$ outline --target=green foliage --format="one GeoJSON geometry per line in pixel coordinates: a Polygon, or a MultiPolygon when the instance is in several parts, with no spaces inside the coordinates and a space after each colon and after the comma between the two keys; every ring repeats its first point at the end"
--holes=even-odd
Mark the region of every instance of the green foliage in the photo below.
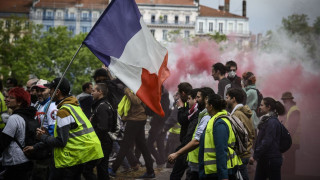
{"type": "MultiPolygon", "coordinates": [[[[24,85],[28,79],[29,75],[34,75],[42,79],[51,80],[62,75],[68,65],[87,34],[81,34],[74,36],[64,27],[50,28],[48,32],[41,32],[41,26],[32,25],[30,24],[28,30],[12,26],[12,24],[10,30],[2,29],[0,31],[0,74],[5,79],[11,76],[17,78],[22,85],[24,85]],[[19,35],[19,39],[10,41],[8,37],[14,37],[19,35]]],[[[84,82],[91,81],[91,76],[94,70],[101,67],[102,63],[95,57],[87,47],[83,46],[76,57],[66,74],[66,77],[72,85],[72,93],[77,94],[81,92],[81,87],[84,82]]]]}
{"type": "Polygon", "coordinates": [[[290,16],[287,17],[289,18],[283,18],[282,21],[283,28],[287,31],[292,35],[297,34],[302,35],[310,32],[310,28],[307,21],[308,21],[308,19],[307,15],[303,14],[294,14],[290,16]]]}
{"type": "Polygon", "coordinates": [[[221,41],[226,41],[227,40],[227,36],[223,34],[222,35],[218,32],[214,33],[216,34],[208,34],[209,38],[217,42],[218,43],[223,42],[221,41]]]}
{"type": "Polygon", "coordinates": [[[313,30],[315,34],[320,35],[320,17],[317,17],[317,18],[314,23],[313,28],[313,30]]]}

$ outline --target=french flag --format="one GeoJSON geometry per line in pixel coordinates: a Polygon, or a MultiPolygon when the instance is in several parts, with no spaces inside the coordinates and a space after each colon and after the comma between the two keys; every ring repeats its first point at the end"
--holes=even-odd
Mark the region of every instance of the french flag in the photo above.
{"type": "Polygon", "coordinates": [[[161,46],[154,38],[150,31],[145,24],[138,8],[134,0],[112,0],[112,1],[96,23],[86,38],[83,42],[92,52],[99,59],[148,106],[152,110],[159,115],[164,116],[164,111],[163,111],[160,103],[161,97],[161,84],[167,79],[170,74],[169,70],[167,67],[168,57],[168,53],[167,49],[161,46]]]}

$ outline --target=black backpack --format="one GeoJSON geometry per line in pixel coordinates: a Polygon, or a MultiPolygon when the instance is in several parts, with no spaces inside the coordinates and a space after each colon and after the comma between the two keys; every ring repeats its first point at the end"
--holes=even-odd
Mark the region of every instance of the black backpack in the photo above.
{"type": "Polygon", "coordinates": [[[255,110],[257,117],[261,117],[263,115],[260,111],[260,107],[259,109],[261,103],[263,99],[263,96],[259,90],[255,88],[249,88],[252,89],[256,90],[258,98],[258,104],[256,109],[255,110]]]}
{"type": "MultiPolygon", "coordinates": [[[[32,146],[40,142],[40,141],[36,139],[36,129],[39,128],[40,128],[40,123],[36,120],[32,118],[28,117],[25,116],[25,115],[18,113],[18,115],[22,117],[25,121],[25,127],[26,125],[25,132],[25,147],[28,146],[32,146]]],[[[33,160],[41,160],[49,158],[52,156],[52,148],[48,145],[43,144],[42,148],[35,150],[35,149],[30,153],[25,153],[25,155],[28,159],[33,160]]],[[[15,139],[14,138],[15,141],[22,150],[25,148],[15,139]]]]}
{"type": "Polygon", "coordinates": [[[279,149],[280,147],[280,152],[283,153],[289,150],[292,144],[292,140],[291,136],[289,132],[284,125],[280,122],[279,121],[281,129],[280,140],[279,149]]]}

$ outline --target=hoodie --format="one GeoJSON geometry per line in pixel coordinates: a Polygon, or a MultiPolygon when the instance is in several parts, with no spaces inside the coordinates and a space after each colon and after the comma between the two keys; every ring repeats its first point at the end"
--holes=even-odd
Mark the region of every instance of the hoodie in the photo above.
{"type": "Polygon", "coordinates": [[[232,115],[233,115],[239,118],[243,123],[248,133],[248,144],[247,151],[240,155],[241,158],[248,158],[251,156],[251,152],[250,152],[253,146],[253,144],[255,137],[255,131],[251,117],[252,117],[252,112],[249,107],[248,105],[242,106],[239,103],[239,105],[234,108],[236,108],[234,111],[232,115]]]}

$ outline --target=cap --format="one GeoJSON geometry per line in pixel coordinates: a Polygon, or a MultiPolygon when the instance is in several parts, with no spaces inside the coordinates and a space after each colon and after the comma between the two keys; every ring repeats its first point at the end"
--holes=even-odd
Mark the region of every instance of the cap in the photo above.
{"type": "Polygon", "coordinates": [[[287,99],[294,99],[294,97],[293,97],[291,92],[287,91],[289,92],[285,92],[283,93],[281,98],[282,100],[287,99]]]}
{"type": "Polygon", "coordinates": [[[39,80],[38,81],[35,86],[41,88],[46,89],[47,87],[43,85],[48,84],[48,81],[46,80],[41,79],[39,80]]]}
{"type": "MultiPolygon", "coordinates": [[[[69,94],[70,90],[70,86],[69,82],[66,78],[62,78],[62,81],[58,89],[65,94],[69,94]]],[[[56,88],[61,78],[55,78],[53,81],[47,84],[45,84],[43,85],[51,89],[54,88],[56,88]]]]}

